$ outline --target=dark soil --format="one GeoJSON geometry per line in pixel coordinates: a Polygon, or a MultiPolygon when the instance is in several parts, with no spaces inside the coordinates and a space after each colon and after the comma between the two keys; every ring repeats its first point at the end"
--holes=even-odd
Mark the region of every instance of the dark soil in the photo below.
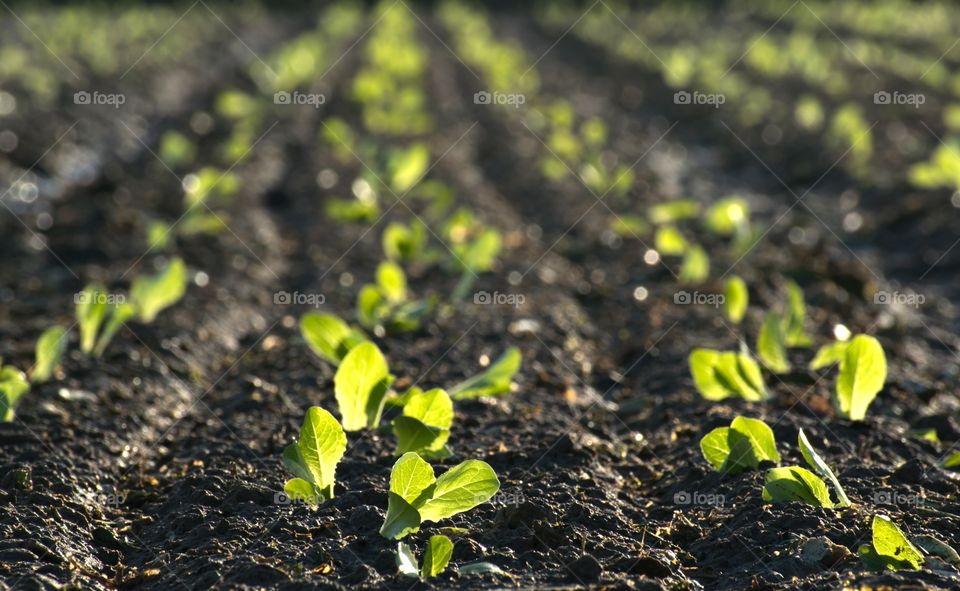
{"type": "MultiPolygon", "coordinates": [[[[457,188],[458,200],[504,232],[508,246],[496,272],[480,276],[476,290],[524,295],[521,307],[463,304],[414,332],[377,340],[402,384],[449,386],[515,344],[525,359],[510,397],[458,403],[451,444],[456,453],[437,472],[471,457],[491,463],[503,485],[492,503],[423,529],[413,543],[421,548],[427,535],[456,529],[452,569],[425,584],[397,575],[393,542],[380,537],[394,442],[389,431],[353,434],[337,475],[336,498],[316,509],[283,503],[281,451],[296,435],[307,407],[334,409],[333,368],[308,350],[295,324],[306,308],[274,304],[275,292],[322,293],[326,310],[351,318],[357,290],[382,260],[380,234],[389,221],[410,218],[401,204],[374,227],[335,223],[322,213],[325,199],[345,195],[364,166],[339,164],[317,139],[323,116],[359,120],[348,89],[360,52],[348,53],[319,84],[332,98],[322,109],[264,122],[262,139],[239,167],[242,193],[227,209],[230,230],[214,237],[178,238],[176,248],[196,277],[184,299],[149,326],[130,324],[99,361],[79,355],[73,342],[60,378],[37,387],[21,402],[15,422],[0,424],[0,589],[514,588],[713,589],[959,588],[955,565],[912,573],[871,574],[855,556],[875,513],[887,513],[913,536],[931,535],[960,546],[960,479],[939,463],[960,438],[957,415],[960,248],[952,251],[960,218],[948,192],[919,192],[902,184],[880,187],[859,184],[841,170],[795,162],[789,129],[780,145],[749,151],[724,126],[724,112],[691,114],[673,104],[658,74],[616,60],[568,35],[538,65],[546,96],[561,96],[607,121],[624,162],[638,161],[636,187],[627,199],[600,201],[575,180],[547,183],[535,166],[542,144],[512,115],[472,104],[481,83],[424,27],[419,36],[430,52],[429,94],[437,125],[429,140],[434,155],[448,151],[430,175],[457,188]],[[751,347],[764,311],[782,302],[784,276],[798,280],[808,300],[808,329],[824,344],[838,322],[881,339],[890,365],[889,381],[862,425],[835,418],[830,402],[835,375],[800,371],[767,380],[774,397],[768,404],[703,401],[690,380],[686,358],[694,346],[734,348],[744,334],[751,347]],[[751,285],[752,306],[741,328],[734,328],[712,307],[674,305],[676,261],[647,266],[642,241],[613,237],[607,229],[613,213],[640,213],[669,196],[690,196],[707,202],[734,192],[749,198],[756,222],[771,230],[747,257],[737,262],[720,240],[702,237],[713,258],[712,280],[699,291],[717,292],[728,267],[751,285]],[[710,470],[699,452],[699,438],[742,413],[771,423],[787,465],[803,463],[794,442],[801,427],[836,470],[855,506],[841,511],[761,502],[762,471],[724,477],[710,470]],[[876,305],[871,296],[877,289],[912,291],[927,298],[917,309],[876,305]],[[493,562],[507,574],[459,575],[456,564],[493,562]],[[340,180],[329,190],[317,187],[316,174],[331,168],[340,180]],[[935,428],[941,442],[924,441],[910,432],[935,428]],[[853,211],[864,223],[851,233],[841,223],[853,211]],[[811,558],[815,542],[828,550],[811,558]]],[[[188,130],[191,113],[212,110],[217,90],[244,85],[245,58],[226,32],[205,50],[215,68],[181,63],[182,107],[161,113],[79,109],[67,99],[53,112],[24,106],[0,123],[22,138],[18,148],[0,159],[4,186],[22,175],[42,188],[32,204],[2,197],[10,211],[0,211],[0,355],[20,369],[32,365],[35,338],[51,324],[73,325],[73,294],[94,278],[118,287],[165,259],[143,243],[146,216],[178,217],[183,170],[168,171],[130,132],[152,147],[165,129],[188,130]],[[98,165],[78,176],[76,154],[98,165]]],[[[540,57],[559,36],[518,15],[496,14],[497,30],[540,57]]],[[[260,35],[254,27],[236,32],[259,53],[298,29],[287,18],[260,35]]],[[[433,268],[411,278],[414,292],[449,294],[458,278],[433,268]]],[[[202,142],[197,167],[214,162],[219,129],[202,142]]],[[[122,89],[149,102],[148,84],[139,81],[122,89]]],[[[432,30],[445,37],[426,6],[413,6],[432,30]]],[[[794,367],[805,368],[812,351],[792,351],[794,367]]],[[[748,145],[759,135],[729,123],[748,145]]]]}

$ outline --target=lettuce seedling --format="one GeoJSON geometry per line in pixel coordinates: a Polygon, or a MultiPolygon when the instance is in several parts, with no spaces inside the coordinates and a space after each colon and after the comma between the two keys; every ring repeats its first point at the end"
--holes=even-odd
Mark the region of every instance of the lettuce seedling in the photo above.
{"type": "Polygon", "coordinates": [[[655,224],[663,224],[672,223],[683,220],[695,218],[699,215],[700,209],[700,203],[692,199],[682,199],[660,204],[652,206],[649,211],[649,218],[655,224]]]}
{"type": "Polygon", "coordinates": [[[103,321],[108,311],[108,295],[106,290],[102,285],[92,284],[85,287],[78,296],[76,306],[76,319],[79,327],[81,351],[86,354],[92,353],[95,346],[98,332],[103,321]]]}
{"type": "Polygon", "coordinates": [[[820,476],[829,480],[833,487],[838,499],[837,507],[847,507],[852,504],[846,494],[834,472],[816,451],[810,443],[802,429],[799,429],[798,444],[805,460],[820,476]]]}
{"type": "Polygon", "coordinates": [[[520,349],[512,347],[506,351],[484,371],[457,384],[448,390],[455,401],[476,398],[483,396],[494,396],[510,392],[513,377],[519,370],[522,360],[520,349]]]}
{"type": "Polygon", "coordinates": [[[417,142],[406,148],[394,150],[388,157],[387,166],[392,190],[399,194],[404,194],[416,185],[427,172],[430,164],[430,151],[427,143],[417,142]]]}
{"type": "Polygon", "coordinates": [[[787,502],[798,501],[819,507],[830,508],[834,506],[830,498],[825,482],[815,474],[803,468],[797,467],[772,468],[766,472],[765,483],[762,493],[763,500],[769,502],[787,502]]]}
{"type": "Polygon", "coordinates": [[[749,206],[743,198],[734,196],[719,200],[706,210],[704,222],[707,228],[716,234],[727,236],[736,233],[749,232],[749,206]]]}
{"type": "Polygon", "coordinates": [[[487,463],[477,460],[466,460],[436,478],[432,467],[415,452],[409,452],[400,457],[394,465],[391,473],[387,515],[379,534],[389,539],[399,539],[418,530],[422,522],[438,521],[469,510],[487,501],[496,494],[500,486],[495,472],[487,463]]]}
{"type": "Polygon", "coordinates": [[[805,304],[801,288],[793,281],[787,281],[788,303],[787,312],[784,318],[784,339],[787,347],[808,347],[812,345],[812,339],[805,331],[804,327],[805,317],[805,304]]]}
{"type": "Polygon", "coordinates": [[[4,421],[12,421],[14,417],[14,408],[20,398],[29,391],[30,385],[24,373],[11,366],[3,366],[0,359],[0,418],[4,421]]]}
{"type": "Polygon", "coordinates": [[[697,245],[690,245],[685,252],[678,275],[679,282],[683,284],[697,284],[705,282],[709,276],[709,272],[710,266],[709,257],[704,249],[697,245]]]}
{"type": "Polygon", "coordinates": [[[405,542],[398,542],[397,555],[397,564],[400,573],[406,576],[423,580],[439,575],[446,569],[452,555],[454,544],[446,535],[434,535],[429,539],[422,566],[418,566],[416,557],[411,548],[405,542]]]}
{"type": "Polygon", "coordinates": [[[768,395],[760,369],[756,362],[747,353],[723,352],[709,349],[697,348],[691,354],[689,360],[690,369],[697,389],[705,399],[717,401],[732,397],[740,397],[749,401],[762,401],[767,399],[768,395]]]}
{"type": "Polygon", "coordinates": [[[864,419],[869,406],[883,387],[886,379],[887,371],[885,354],[879,341],[869,335],[858,335],[851,340],[843,355],[840,365],[840,372],[836,385],[836,405],[839,414],[853,421],[860,421],[864,419]]]}
{"type": "Polygon", "coordinates": [[[386,360],[377,346],[370,342],[364,342],[354,347],[343,359],[334,377],[335,395],[342,419],[343,428],[347,431],[355,431],[367,428],[376,428],[379,424],[387,391],[394,378],[390,373],[386,360]]]}
{"type": "Polygon", "coordinates": [[[185,293],[188,280],[187,268],[183,260],[179,258],[173,258],[165,268],[156,275],[138,276],[133,280],[130,290],[130,297],[136,309],[136,313],[139,321],[145,323],[151,323],[162,310],[172,305],[181,299],[185,293]]]}
{"type": "Polygon", "coordinates": [[[319,407],[310,407],[305,416],[298,441],[287,446],[283,452],[283,464],[296,476],[286,482],[284,489],[289,499],[302,501],[315,505],[333,498],[336,467],[346,450],[347,440],[344,431],[333,415],[319,407]]]}
{"type": "Polygon", "coordinates": [[[899,527],[886,516],[875,515],[872,522],[872,543],[868,545],[862,545],[858,550],[858,554],[866,565],[873,570],[921,570],[925,560],[920,550],[907,538],[899,527]]]}
{"type": "Polygon", "coordinates": [[[335,315],[312,312],[306,314],[301,318],[300,325],[301,334],[313,352],[319,356],[328,360],[335,365],[339,365],[347,353],[358,345],[368,340],[360,330],[352,327],[335,315]]]}
{"type": "Polygon", "coordinates": [[[774,435],[770,427],[760,420],[738,416],[731,423],[730,427],[721,427],[713,430],[701,439],[700,445],[703,456],[717,471],[733,474],[749,470],[757,469],[762,461],[779,462],[781,457],[777,451],[774,435]]]}
{"type": "Polygon", "coordinates": [[[786,341],[783,329],[784,324],[780,316],[776,313],[771,311],[766,314],[757,339],[757,353],[766,368],[773,373],[778,374],[790,372],[791,367],[786,352],[786,341]]]}
{"type": "Polygon", "coordinates": [[[687,242],[681,233],[673,226],[663,226],[658,228],[654,236],[655,248],[661,255],[670,256],[679,256],[684,254],[688,247],[687,242]]]}
{"type": "Polygon", "coordinates": [[[443,234],[452,253],[451,264],[461,270],[461,278],[450,297],[450,301],[460,301],[469,293],[477,276],[492,269],[502,248],[503,239],[500,232],[481,223],[471,211],[462,209],[452,215],[445,225],[443,234]]]}
{"type": "Polygon", "coordinates": [[[35,363],[30,376],[30,381],[34,383],[41,383],[49,380],[60,363],[67,344],[68,331],[56,325],[45,330],[38,339],[35,350],[35,363]]]}
{"type": "Polygon", "coordinates": [[[403,409],[403,414],[393,419],[392,427],[397,439],[397,456],[409,452],[418,452],[423,456],[433,458],[448,457],[450,453],[446,446],[453,419],[453,401],[443,389],[433,389],[426,392],[415,390],[407,397],[403,409]]]}
{"type": "Polygon", "coordinates": [[[749,301],[749,294],[747,286],[744,280],[738,276],[733,276],[725,283],[724,296],[724,310],[728,319],[735,324],[739,324],[742,320],[746,312],[749,301]]]}
{"type": "Polygon", "coordinates": [[[392,261],[385,261],[378,266],[376,274],[376,284],[366,284],[358,294],[357,312],[360,323],[364,326],[374,330],[395,333],[416,330],[433,308],[434,303],[433,299],[417,300],[409,300],[406,276],[401,267],[392,261]]]}
{"type": "Polygon", "coordinates": [[[397,222],[390,223],[384,231],[382,239],[384,253],[389,260],[410,263],[418,262],[427,258],[426,246],[427,240],[427,230],[424,224],[418,220],[414,220],[408,225],[397,222]]]}

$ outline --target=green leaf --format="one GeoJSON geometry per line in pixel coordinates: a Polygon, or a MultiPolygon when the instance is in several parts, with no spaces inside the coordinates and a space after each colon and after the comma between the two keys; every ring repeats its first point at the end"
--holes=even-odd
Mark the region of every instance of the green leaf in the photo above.
{"type": "Polygon", "coordinates": [[[424,224],[416,220],[408,226],[398,222],[391,222],[384,231],[382,239],[384,252],[388,259],[396,261],[414,261],[420,259],[424,253],[424,249],[427,239],[426,230],[424,224]]]}
{"type": "Polygon", "coordinates": [[[829,508],[833,507],[826,485],[823,480],[813,473],[803,468],[797,467],[772,468],[766,472],[765,483],[762,493],[763,500],[777,502],[787,502],[800,501],[814,506],[829,508]]]}
{"type": "Polygon", "coordinates": [[[697,284],[706,281],[709,276],[709,258],[705,250],[699,246],[693,245],[688,248],[684,256],[678,276],[678,280],[684,284],[697,284]]]}
{"type": "Polygon", "coordinates": [[[186,266],[181,258],[173,258],[163,271],[155,275],[149,276],[139,276],[131,283],[130,296],[140,321],[146,323],[152,322],[159,312],[177,302],[185,293],[188,279],[186,266]]]}
{"type": "Polygon", "coordinates": [[[396,557],[396,561],[398,570],[401,574],[409,577],[420,578],[420,573],[416,557],[410,546],[403,542],[398,542],[396,557]]]}
{"type": "Polygon", "coordinates": [[[48,380],[59,365],[67,343],[68,332],[61,327],[55,326],[47,329],[42,333],[37,342],[35,352],[35,364],[30,376],[33,383],[41,383],[48,380]]]}
{"type": "Polygon", "coordinates": [[[743,279],[737,276],[733,276],[726,282],[725,291],[724,310],[728,318],[732,323],[736,324],[740,323],[746,312],[749,301],[749,294],[747,286],[743,279]]]}
{"type": "Polygon", "coordinates": [[[369,328],[373,328],[381,324],[381,319],[385,317],[389,308],[384,298],[380,289],[375,285],[369,284],[363,287],[358,294],[357,307],[357,314],[360,324],[369,328]]]}
{"type": "Polygon", "coordinates": [[[774,312],[768,312],[765,316],[757,341],[757,353],[768,370],[777,374],[790,372],[790,365],[786,353],[785,338],[781,329],[782,323],[781,318],[774,312]]]}
{"type": "Polygon", "coordinates": [[[432,455],[440,453],[444,448],[448,439],[453,418],[453,403],[449,396],[442,389],[434,389],[427,392],[418,392],[411,394],[403,408],[403,415],[394,419],[391,425],[398,440],[396,454],[401,455],[408,452],[415,451],[432,455]]]}
{"type": "Polygon", "coordinates": [[[430,537],[424,556],[423,563],[421,570],[421,578],[426,579],[436,576],[443,572],[446,568],[452,555],[454,544],[447,536],[441,535],[434,535],[430,537]]]}
{"type": "Polygon", "coordinates": [[[384,261],[378,267],[376,273],[377,284],[382,294],[386,300],[392,303],[398,303],[407,300],[407,282],[405,274],[400,266],[391,261],[384,261]]]}
{"type": "Polygon", "coordinates": [[[682,220],[695,218],[699,215],[700,205],[698,201],[690,199],[681,199],[670,202],[658,204],[650,208],[649,213],[650,220],[655,224],[671,223],[682,220]]]}
{"type": "Polygon", "coordinates": [[[736,394],[726,387],[719,379],[716,369],[721,357],[721,352],[712,349],[693,349],[689,357],[689,367],[697,389],[705,399],[714,401],[724,399],[736,394]]]}
{"type": "Polygon", "coordinates": [[[887,517],[880,515],[875,515],[872,524],[872,547],[860,547],[859,554],[872,566],[877,558],[883,567],[892,570],[919,570],[925,561],[919,549],[911,543],[896,524],[887,517]],[[868,556],[870,549],[876,556],[868,556]]]}
{"type": "Polygon", "coordinates": [[[804,328],[805,314],[805,304],[801,288],[793,281],[787,281],[788,301],[788,308],[786,316],[784,319],[784,335],[786,346],[791,347],[809,347],[812,343],[811,337],[806,333],[804,328]]]}
{"type": "Polygon", "coordinates": [[[687,248],[687,242],[679,231],[674,226],[663,226],[658,228],[655,234],[655,248],[661,255],[670,256],[678,256],[684,254],[687,248]]]}
{"type": "Polygon", "coordinates": [[[291,501],[303,502],[313,505],[319,504],[323,499],[319,498],[313,485],[307,480],[300,478],[292,478],[285,483],[284,492],[291,501]]]}
{"type": "Polygon", "coordinates": [[[386,393],[393,380],[385,358],[376,345],[365,341],[355,347],[345,356],[334,377],[335,395],[342,419],[343,427],[346,431],[355,431],[367,428],[376,428],[379,424],[386,393]]]}
{"type": "Polygon", "coordinates": [[[739,197],[728,197],[715,202],[705,213],[705,223],[708,229],[720,235],[729,235],[745,227],[749,222],[749,207],[746,201],[739,197]]]}
{"type": "Polygon", "coordinates": [[[30,385],[24,373],[11,366],[5,366],[0,369],[0,418],[4,421],[12,421],[14,416],[14,408],[20,398],[29,391],[30,385]]]}
{"type": "Polygon", "coordinates": [[[816,451],[810,443],[802,429],[799,430],[798,443],[805,461],[821,476],[828,479],[831,483],[836,493],[838,500],[837,507],[846,507],[852,505],[835,474],[829,466],[816,451]]]}
{"type": "Polygon", "coordinates": [[[748,438],[756,458],[761,461],[770,461],[779,464],[780,456],[776,448],[775,438],[772,429],[761,420],[738,416],[731,422],[731,429],[743,435],[748,438]]]}
{"type": "Polygon", "coordinates": [[[407,148],[395,151],[388,160],[388,168],[390,172],[392,190],[401,194],[406,192],[416,185],[427,171],[430,163],[430,151],[428,145],[424,143],[415,143],[407,148]]]}
{"type": "MultiPolygon", "coordinates": [[[[302,480],[311,486],[312,491],[309,497],[314,503],[333,499],[336,468],[346,450],[347,442],[346,435],[334,416],[324,409],[315,406],[308,409],[297,442],[286,447],[283,453],[283,462],[297,478],[287,482],[287,487],[296,486],[295,492],[303,492],[302,483],[293,481],[302,480]]],[[[309,498],[301,494],[304,499],[309,498]]]]}
{"type": "Polygon", "coordinates": [[[500,484],[495,472],[487,463],[479,460],[467,460],[449,470],[437,479],[428,500],[418,507],[422,521],[438,521],[469,510],[485,502],[494,496],[499,489],[500,484]]]}
{"type": "Polygon", "coordinates": [[[882,345],[874,338],[867,335],[858,335],[851,340],[840,365],[840,374],[836,383],[837,404],[839,413],[853,421],[859,421],[864,419],[869,406],[883,387],[887,373],[886,361],[882,345]]]}
{"type": "Polygon", "coordinates": [[[499,231],[492,229],[486,229],[476,238],[459,247],[454,247],[454,252],[457,256],[462,266],[477,274],[489,271],[494,265],[502,247],[502,238],[499,231]]]}
{"type": "Polygon", "coordinates": [[[427,488],[434,484],[436,480],[434,474],[433,468],[416,453],[411,452],[403,455],[396,461],[391,471],[390,486],[390,491],[398,495],[404,500],[411,504],[415,503],[427,488]]]}
{"type": "Polygon", "coordinates": [[[105,288],[100,285],[92,284],[86,286],[76,297],[76,319],[79,326],[82,353],[89,354],[93,352],[99,328],[108,311],[108,295],[105,288]]]}
{"type": "Polygon", "coordinates": [[[732,474],[757,468],[761,461],[780,462],[780,456],[777,450],[772,430],[762,421],[741,416],[734,419],[729,428],[725,427],[715,429],[706,435],[700,442],[701,450],[705,458],[716,470],[732,474]]]}
{"type": "Polygon", "coordinates": [[[954,451],[942,462],[942,466],[947,469],[954,468],[960,466],[960,451],[954,451]]]}
{"type": "Polygon", "coordinates": [[[842,362],[847,349],[850,343],[847,341],[837,341],[826,345],[822,346],[817,352],[814,358],[808,366],[810,370],[815,371],[842,362]]]}
{"type": "Polygon", "coordinates": [[[400,539],[419,530],[421,522],[419,511],[399,495],[391,491],[388,494],[388,507],[384,522],[379,531],[380,535],[388,539],[400,539]]]}
{"type": "Polygon", "coordinates": [[[335,315],[312,312],[306,314],[301,318],[300,325],[301,334],[308,345],[315,354],[330,361],[335,365],[339,364],[347,353],[357,345],[367,340],[364,334],[357,329],[352,328],[345,322],[335,315]]]}
{"type": "Polygon", "coordinates": [[[520,350],[512,346],[484,371],[457,384],[450,389],[450,395],[456,400],[461,400],[475,398],[483,396],[494,396],[510,392],[512,379],[519,369],[522,361],[522,356],[520,350]]]}

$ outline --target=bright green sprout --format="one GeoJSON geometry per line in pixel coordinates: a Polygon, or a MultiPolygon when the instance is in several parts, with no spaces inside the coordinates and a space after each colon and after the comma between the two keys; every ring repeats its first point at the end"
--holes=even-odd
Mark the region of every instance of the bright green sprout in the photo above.
{"type": "Polygon", "coordinates": [[[351,349],[343,359],[334,377],[335,395],[338,405],[344,430],[351,431],[376,428],[379,424],[387,392],[394,378],[389,372],[387,361],[377,346],[370,342],[364,342],[351,349]]]}
{"type": "Polygon", "coordinates": [[[512,379],[519,370],[522,362],[522,356],[520,350],[514,346],[506,351],[484,371],[461,382],[449,389],[450,394],[454,400],[462,400],[487,396],[493,396],[508,393],[511,387],[512,379]]]}
{"type": "Polygon", "coordinates": [[[689,360],[690,369],[696,386],[701,395],[708,400],[721,400],[731,397],[740,397],[749,401],[762,401],[767,399],[768,395],[761,371],[755,360],[745,353],[727,352],[698,348],[691,353],[689,360]]]}
{"type": "Polygon", "coordinates": [[[779,463],[781,457],[777,451],[773,432],[763,421],[739,416],[734,419],[729,427],[716,428],[701,439],[700,446],[705,459],[718,471],[733,474],[758,468],[760,463],[764,461],[779,463]]]}
{"type": "Polygon", "coordinates": [[[452,555],[454,544],[446,535],[435,535],[430,537],[424,557],[422,566],[418,566],[416,557],[412,549],[404,542],[398,542],[397,553],[397,563],[400,574],[410,577],[425,580],[441,574],[446,568],[452,555]]]}
{"type": "Polygon", "coordinates": [[[319,407],[310,407],[305,416],[298,441],[287,446],[283,452],[283,464],[296,476],[285,483],[284,490],[289,499],[316,505],[333,498],[336,467],[345,452],[347,443],[346,435],[337,420],[327,411],[319,407]]]}
{"type": "Polygon", "coordinates": [[[885,516],[875,515],[872,522],[872,543],[863,545],[858,550],[858,554],[866,565],[873,570],[919,570],[923,567],[925,560],[921,552],[892,520],[885,516]]]}

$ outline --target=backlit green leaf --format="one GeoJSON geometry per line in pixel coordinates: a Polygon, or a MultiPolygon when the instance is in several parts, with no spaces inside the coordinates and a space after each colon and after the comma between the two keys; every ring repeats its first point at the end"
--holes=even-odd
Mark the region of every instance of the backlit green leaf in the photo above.
{"type": "Polygon", "coordinates": [[[846,507],[851,505],[851,503],[833,471],[812,446],[806,436],[803,430],[799,430],[798,443],[805,461],[821,476],[828,479],[831,483],[836,493],[838,500],[837,506],[842,507],[846,507]]]}
{"type": "Polygon", "coordinates": [[[365,342],[354,347],[344,358],[335,375],[334,382],[335,395],[342,419],[343,427],[346,431],[354,431],[378,426],[386,393],[393,379],[389,372],[386,360],[376,344],[365,342]]]}
{"type": "Polygon", "coordinates": [[[766,472],[762,497],[765,501],[780,502],[787,502],[800,501],[814,506],[829,508],[833,507],[826,485],[817,475],[803,468],[797,467],[772,468],[766,472]]]}
{"type": "Polygon", "coordinates": [[[446,536],[442,535],[435,535],[430,537],[424,556],[421,571],[421,578],[426,579],[433,577],[443,572],[446,568],[451,558],[454,545],[452,541],[446,536]]]}
{"type": "Polygon", "coordinates": [[[767,369],[774,373],[785,373],[790,371],[790,365],[786,353],[785,338],[781,328],[782,324],[781,318],[774,312],[768,312],[765,317],[757,339],[757,353],[767,369]]]}
{"type": "Polygon", "coordinates": [[[867,335],[858,335],[851,340],[841,361],[840,372],[836,385],[837,405],[840,414],[854,421],[859,421],[864,419],[869,406],[883,387],[887,373],[886,361],[882,345],[874,338],[867,335]]]}
{"type": "Polygon", "coordinates": [[[746,312],[749,301],[749,294],[747,286],[743,279],[737,276],[732,276],[726,283],[724,293],[725,297],[724,302],[724,310],[729,320],[737,325],[742,320],[746,312]]]}
{"type": "Polygon", "coordinates": [[[485,462],[478,460],[468,460],[449,470],[438,478],[428,500],[418,507],[422,521],[437,521],[471,509],[485,502],[494,496],[499,489],[500,483],[493,469],[485,462]]]}
{"type": "Polygon", "coordinates": [[[461,400],[486,396],[493,396],[509,392],[512,379],[519,369],[522,361],[522,356],[520,350],[514,346],[506,351],[484,371],[461,382],[450,388],[449,392],[453,399],[461,400]]]}
{"type": "Polygon", "coordinates": [[[132,282],[130,290],[130,298],[136,309],[138,319],[142,322],[149,323],[153,321],[159,312],[177,302],[185,293],[188,279],[186,266],[182,259],[174,258],[162,271],[155,275],[139,276],[132,282]]]}
{"type": "Polygon", "coordinates": [[[61,327],[54,326],[44,331],[38,339],[35,350],[35,363],[30,378],[33,383],[40,383],[47,381],[53,374],[60,362],[67,343],[68,332],[61,327]]]}
{"type": "Polygon", "coordinates": [[[344,356],[355,346],[367,340],[364,334],[357,329],[352,328],[345,322],[335,315],[312,312],[306,314],[301,318],[300,325],[301,334],[313,352],[337,365],[341,362],[344,356]]]}

